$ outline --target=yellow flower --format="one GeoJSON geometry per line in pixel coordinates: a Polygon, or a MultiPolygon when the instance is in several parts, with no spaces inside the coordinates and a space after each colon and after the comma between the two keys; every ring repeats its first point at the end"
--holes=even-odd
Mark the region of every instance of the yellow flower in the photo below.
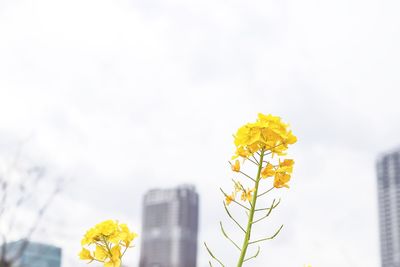
{"type": "Polygon", "coordinates": [[[89,250],[84,248],[82,248],[81,252],[79,254],[80,259],[85,260],[92,260],[94,259],[89,250]]]}
{"type": "Polygon", "coordinates": [[[269,115],[265,115],[260,113],[256,122],[246,124],[238,129],[237,133],[234,136],[234,143],[236,147],[236,152],[233,158],[240,157],[247,158],[260,150],[269,151],[282,156],[287,149],[289,144],[296,143],[297,139],[289,128],[289,126],[281,121],[280,117],[269,115]]]}
{"type": "Polygon", "coordinates": [[[252,193],[253,193],[255,189],[254,188],[252,189],[246,189],[242,191],[241,200],[244,201],[250,201],[252,198],[252,193]]]}
{"type": "Polygon", "coordinates": [[[122,242],[125,247],[129,247],[130,243],[138,236],[136,233],[130,231],[126,224],[121,224],[120,227],[121,229],[120,238],[122,242]]]}
{"type": "Polygon", "coordinates": [[[243,190],[243,188],[242,184],[238,181],[234,181],[234,185],[235,195],[238,191],[239,192],[243,190]]]}
{"type": "Polygon", "coordinates": [[[232,159],[236,159],[237,157],[241,157],[246,158],[250,156],[251,156],[252,153],[251,153],[247,150],[242,147],[238,147],[236,151],[236,153],[233,157],[232,155],[232,159]]]}
{"type": "Polygon", "coordinates": [[[274,179],[274,187],[279,188],[280,188],[284,187],[289,188],[288,184],[287,184],[290,180],[292,171],[293,171],[294,160],[290,159],[286,159],[282,162],[279,162],[279,166],[277,170],[276,171],[274,179]]]}
{"type": "Polygon", "coordinates": [[[286,140],[288,144],[293,144],[297,142],[297,137],[293,135],[293,134],[291,130],[288,134],[287,138],[286,140]]]}
{"type": "Polygon", "coordinates": [[[84,237],[81,242],[82,247],[84,245],[86,245],[96,241],[95,238],[97,235],[96,229],[92,228],[93,229],[88,230],[84,236],[84,237]]]}
{"type": "Polygon", "coordinates": [[[274,179],[274,187],[276,188],[280,188],[284,187],[288,188],[290,187],[286,184],[289,182],[291,177],[289,173],[276,172],[274,179]]]}
{"type": "Polygon", "coordinates": [[[94,253],[94,258],[99,261],[103,261],[109,256],[108,253],[107,249],[101,246],[97,245],[96,246],[94,253]]]}
{"type": "Polygon", "coordinates": [[[267,164],[262,170],[261,173],[261,177],[264,178],[270,177],[274,176],[275,172],[274,167],[272,164],[268,163],[267,164]]]}
{"type": "Polygon", "coordinates": [[[105,267],[120,267],[121,265],[121,261],[119,260],[115,260],[117,261],[110,261],[105,263],[104,266],[105,267]]]}
{"type": "Polygon", "coordinates": [[[103,262],[105,267],[120,267],[122,255],[121,252],[121,247],[125,247],[124,250],[129,247],[131,242],[137,237],[137,234],[130,231],[126,224],[119,224],[118,221],[111,220],[107,220],[96,225],[87,231],[81,242],[82,246],[84,246],[79,254],[80,259],[85,260],[97,260],[95,261],[103,262]],[[94,251],[89,250],[92,248],[94,251]]]}
{"type": "Polygon", "coordinates": [[[277,171],[278,172],[285,172],[292,173],[293,170],[294,160],[290,159],[285,159],[284,161],[279,163],[279,167],[277,171]]]}
{"type": "Polygon", "coordinates": [[[121,253],[120,249],[122,249],[118,246],[114,246],[111,250],[111,256],[108,262],[105,263],[104,267],[120,267],[121,263],[120,257],[121,259],[121,253]]]}
{"type": "Polygon", "coordinates": [[[108,220],[96,225],[96,226],[98,233],[99,233],[105,236],[109,236],[113,234],[117,231],[118,225],[118,224],[116,221],[112,220],[108,220]]]}
{"type": "Polygon", "coordinates": [[[227,205],[228,205],[233,201],[235,200],[235,193],[230,194],[232,195],[226,195],[225,200],[227,205]]]}
{"type": "Polygon", "coordinates": [[[232,171],[237,172],[241,171],[240,170],[240,164],[239,160],[236,160],[234,164],[231,165],[232,171]]]}

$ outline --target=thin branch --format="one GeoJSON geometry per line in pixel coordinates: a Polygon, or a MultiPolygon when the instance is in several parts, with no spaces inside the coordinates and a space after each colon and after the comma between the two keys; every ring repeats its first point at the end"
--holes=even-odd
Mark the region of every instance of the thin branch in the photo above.
{"type": "Polygon", "coordinates": [[[270,237],[265,238],[249,242],[249,244],[253,244],[264,241],[270,240],[276,237],[279,233],[283,227],[283,225],[281,225],[281,226],[275,234],[270,237]]]}
{"type": "MultiPolygon", "coordinates": [[[[278,144],[274,146],[268,148],[267,150],[270,150],[282,145],[286,145],[287,144],[283,142],[283,143],[278,144]]],[[[265,157],[265,155],[269,155],[273,153],[275,153],[271,151],[269,152],[264,154],[265,157]]]]}
{"type": "Polygon", "coordinates": [[[262,193],[257,196],[258,198],[268,193],[274,189],[276,187],[273,187],[271,188],[266,191],[262,193]]]}
{"type": "Polygon", "coordinates": [[[252,155],[253,160],[258,164],[256,165],[259,165],[259,161],[253,156],[255,155],[252,155]]]}
{"type": "Polygon", "coordinates": [[[249,158],[245,158],[254,164],[258,166],[259,164],[251,159],[249,158]]]}
{"type": "Polygon", "coordinates": [[[221,220],[220,223],[220,227],[222,232],[226,239],[227,238],[240,252],[241,250],[241,248],[228,236],[224,229],[221,220]]]}
{"type": "Polygon", "coordinates": [[[258,248],[255,254],[252,256],[245,259],[244,258],[244,262],[245,262],[251,259],[255,258],[259,255],[260,249],[259,245],[258,248]]]}
{"type": "Polygon", "coordinates": [[[5,234],[2,233],[1,235],[2,239],[2,245],[0,249],[1,249],[0,259],[0,263],[2,263],[6,261],[6,257],[7,247],[8,243],[7,245],[7,240],[5,234]]]}
{"type": "Polygon", "coordinates": [[[255,179],[252,178],[252,177],[241,171],[238,172],[242,174],[254,182],[256,182],[255,179]]]}
{"type": "Polygon", "coordinates": [[[25,238],[23,243],[20,247],[18,251],[12,259],[11,262],[13,262],[17,260],[22,255],[24,251],[27,247],[29,242],[29,240],[38,227],[43,216],[44,216],[45,212],[53,201],[53,200],[57,194],[61,191],[61,184],[58,184],[58,185],[52,193],[44,204],[39,210],[35,221],[29,230],[25,238]]]}
{"type": "Polygon", "coordinates": [[[275,208],[279,205],[280,201],[280,200],[278,201],[276,205],[274,205],[275,201],[275,199],[274,199],[271,206],[268,211],[266,215],[255,221],[254,220],[252,224],[254,224],[268,217],[274,208],[275,208]]]}
{"type": "Polygon", "coordinates": [[[3,195],[0,201],[0,219],[5,210],[7,205],[8,191],[7,189],[8,185],[7,181],[5,179],[1,184],[1,188],[3,192],[3,195]]]}
{"type": "Polygon", "coordinates": [[[246,233],[246,232],[242,226],[235,220],[229,211],[225,202],[223,202],[223,203],[225,210],[230,218],[234,221],[237,226],[245,233],[246,233]]]}
{"type": "MultiPolygon", "coordinates": [[[[256,211],[261,211],[270,210],[270,208],[261,208],[259,209],[254,210],[256,211]]],[[[281,200],[279,198],[278,202],[271,208],[274,208],[279,205],[281,200]]]]}
{"type": "Polygon", "coordinates": [[[23,142],[22,141],[17,145],[17,149],[11,163],[6,169],[3,176],[2,190],[4,193],[4,194],[0,202],[0,217],[4,212],[6,208],[8,195],[7,192],[7,188],[9,184],[6,181],[7,178],[11,172],[13,170],[16,168],[17,164],[19,161],[21,154],[23,142]]]}
{"type": "Polygon", "coordinates": [[[214,255],[208,247],[206,243],[204,241],[204,244],[210,256],[215,260],[223,267],[225,267],[225,265],[215,256],[214,255]]]}
{"type": "MultiPolygon", "coordinates": [[[[250,176],[243,172],[239,170],[238,172],[242,174],[253,181],[254,182],[256,181],[250,176]]],[[[229,160],[228,162],[232,168],[232,164],[229,160]]]]}
{"type": "Polygon", "coordinates": [[[19,185],[19,193],[20,197],[18,198],[10,212],[10,219],[8,232],[11,233],[16,223],[15,223],[17,216],[17,211],[21,209],[19,208],[24,205],[24,203],[28,202],[35,192],[35,186],[37,187],[40,182],[44,177],[44,169],[38,166],[35,166],[27,170],[27,175],[32,177],[28,179],[23,179],[23,180],[19,185]],[[28,184],[29,180],[33,180],[33,184],[32,185],[28,184]],[[34,188],[29,191],[27,191],[28,186],[34,188]]]}

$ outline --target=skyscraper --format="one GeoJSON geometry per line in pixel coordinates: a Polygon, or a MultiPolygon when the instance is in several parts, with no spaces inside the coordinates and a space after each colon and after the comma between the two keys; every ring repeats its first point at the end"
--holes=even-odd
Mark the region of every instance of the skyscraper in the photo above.
{"type": "Polygon", "coordinates": [[[6,245],[6,259],[17,258],[17,260],[12,262],[12,267],[61,267],[61,249],[57,247],[50,245],[29,241],[24,240],[20,240],[15,242],[11,242],[6,245]],[[23,250],[20,250],[22,246],[26,246],[23,250]],[[21,255],[17,255],[21,252],[22,251],[21,255]],[[23,243],[28,242],[25,244],[23,243]]]}
{"type": "Polygon", "coordinates": [[[193,186],[184,185],[173,189],[157,189],[151,190],[144,196],[142,218],[142,239],[141,248],[140,267],[196,267],[197,255],[198,210],[198,206],[199,198],[193,186]]]}
{"type": "Polygon", "coordinates": [[[400,267],[400,151],[389,153],[379,158],[377,165],[378,187],[379,209],[380,235],[381,249],[381,261],[382,267],[400,267]]]}

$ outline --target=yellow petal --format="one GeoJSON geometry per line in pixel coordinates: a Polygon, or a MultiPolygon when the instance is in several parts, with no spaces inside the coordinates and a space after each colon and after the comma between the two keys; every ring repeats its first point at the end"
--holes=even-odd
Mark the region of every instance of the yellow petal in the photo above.
{"type": "Polygon", "coordinates": [[[93,260],[93,257],[88,249],[82,248],[81,252],[79,254],[79,258],[82,260],[93,260]]]}
{"type": "Polygon", "coordinates": [[[232,171],[239,172],[240,170],[240,164],[239,160],[236,160],[234,164],[231,165],[232,171]]]}
{"type": "Polygon", "coordinates": [[[272,164],[268,163],[262,170],[261,173],[261,177],[264,178],[270,177],[274,176],[275,172],[275,171],[272,164]]]}
{"type": "Polygon", "coordinates": [[[98,245],[96,245],[96,248],[94,253],[94,257],[96,260],[103,261],[107,258],[109,257],[108,252],[107,254],[106,249],[98,245]]]}

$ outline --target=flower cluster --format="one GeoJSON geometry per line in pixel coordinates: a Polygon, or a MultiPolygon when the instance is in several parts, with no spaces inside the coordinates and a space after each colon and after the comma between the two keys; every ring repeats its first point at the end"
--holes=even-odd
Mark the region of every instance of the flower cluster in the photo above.
{"type": "Polygon", "coordinates": [[[272,153],[275,153],[279,155],[284,155],[285,150],[287,150],[289,144],[294,144],[298,139],[293,135],[292,131],[288,129],[289,126],[281,121],[280,117],[270,115],[266,115],[259,113],[257,121],[253,123],[248,123],[239,128],[235,136],[234,143],[237,149],[234,158],[239,157],[247,158],[253,155],[253,154],[262,150],[268,150],[272,153]]]}
{"type": "Polygon", "coordinates": [[[126,224],[121,224],[117,221],[111,220],[107,220],[96,225],[87,231],[81,242],[83,248],[79,254],[80,259],[85,260],[96,261],[104,263],[104,267],[120,267],[122,257],[126,251],[130,246],[132,241],[137,237],[136,233],[130,231],[126,224]]]}
{"type": "MultiPolygon", "coordinates": [[[[239,128],[235,136],[234,142],[236,147],[236,153],[232,158],[242,157],[243,160],[248,159],[256,153],[260,154],[261,151],[264,155],[270,154],[273,158],[274,153],[280,156],[285,155],[285,151],[288,149],[288,145],[293,144],[298,140],[289,129],[287,124],[283,123],[279,117],[270,115],[265,115],[260,113],[256,122],[254,123],[249,123],[239,128]]],[[[274,188],[290,187],[286,184],[290,181],[292,171],[293,171],[294,160],[290,159],[285,159],[281,162],[279,158],[277,165],[269,162],[262,168],[261,174],[261,178],[274,177],[274,188]]],[[[232,166],[232,170],[236,172],[240,172],[240,163],[237,159],[232,166]]]]}
{"type": "Polygon", "coordinates": [[[241,194],[240,199],[243,201],[249,201],[252,199],[252,195],[255,189],[253,188],[249,188],[245,189],[242,184],[238,181],[234,181],[234,191],[229,195],[225,195],[225,201],[228,206],[232,201],[236,201],[236,197],[239,192],[241,194]]]}
{"type": "Polygon", "coordinates": [[[270,177],[274,176],[274,186],[275,188],[279,188],[283,187],[290,188],[287,184],[291,178],[291,174],[293,170],[294,160],[290,159],[285,159],[281,162],[279,161],[278,165],[273,165],[269,163],[262,169],[261,173],[261,177],[264,178],[270,177]]]}

